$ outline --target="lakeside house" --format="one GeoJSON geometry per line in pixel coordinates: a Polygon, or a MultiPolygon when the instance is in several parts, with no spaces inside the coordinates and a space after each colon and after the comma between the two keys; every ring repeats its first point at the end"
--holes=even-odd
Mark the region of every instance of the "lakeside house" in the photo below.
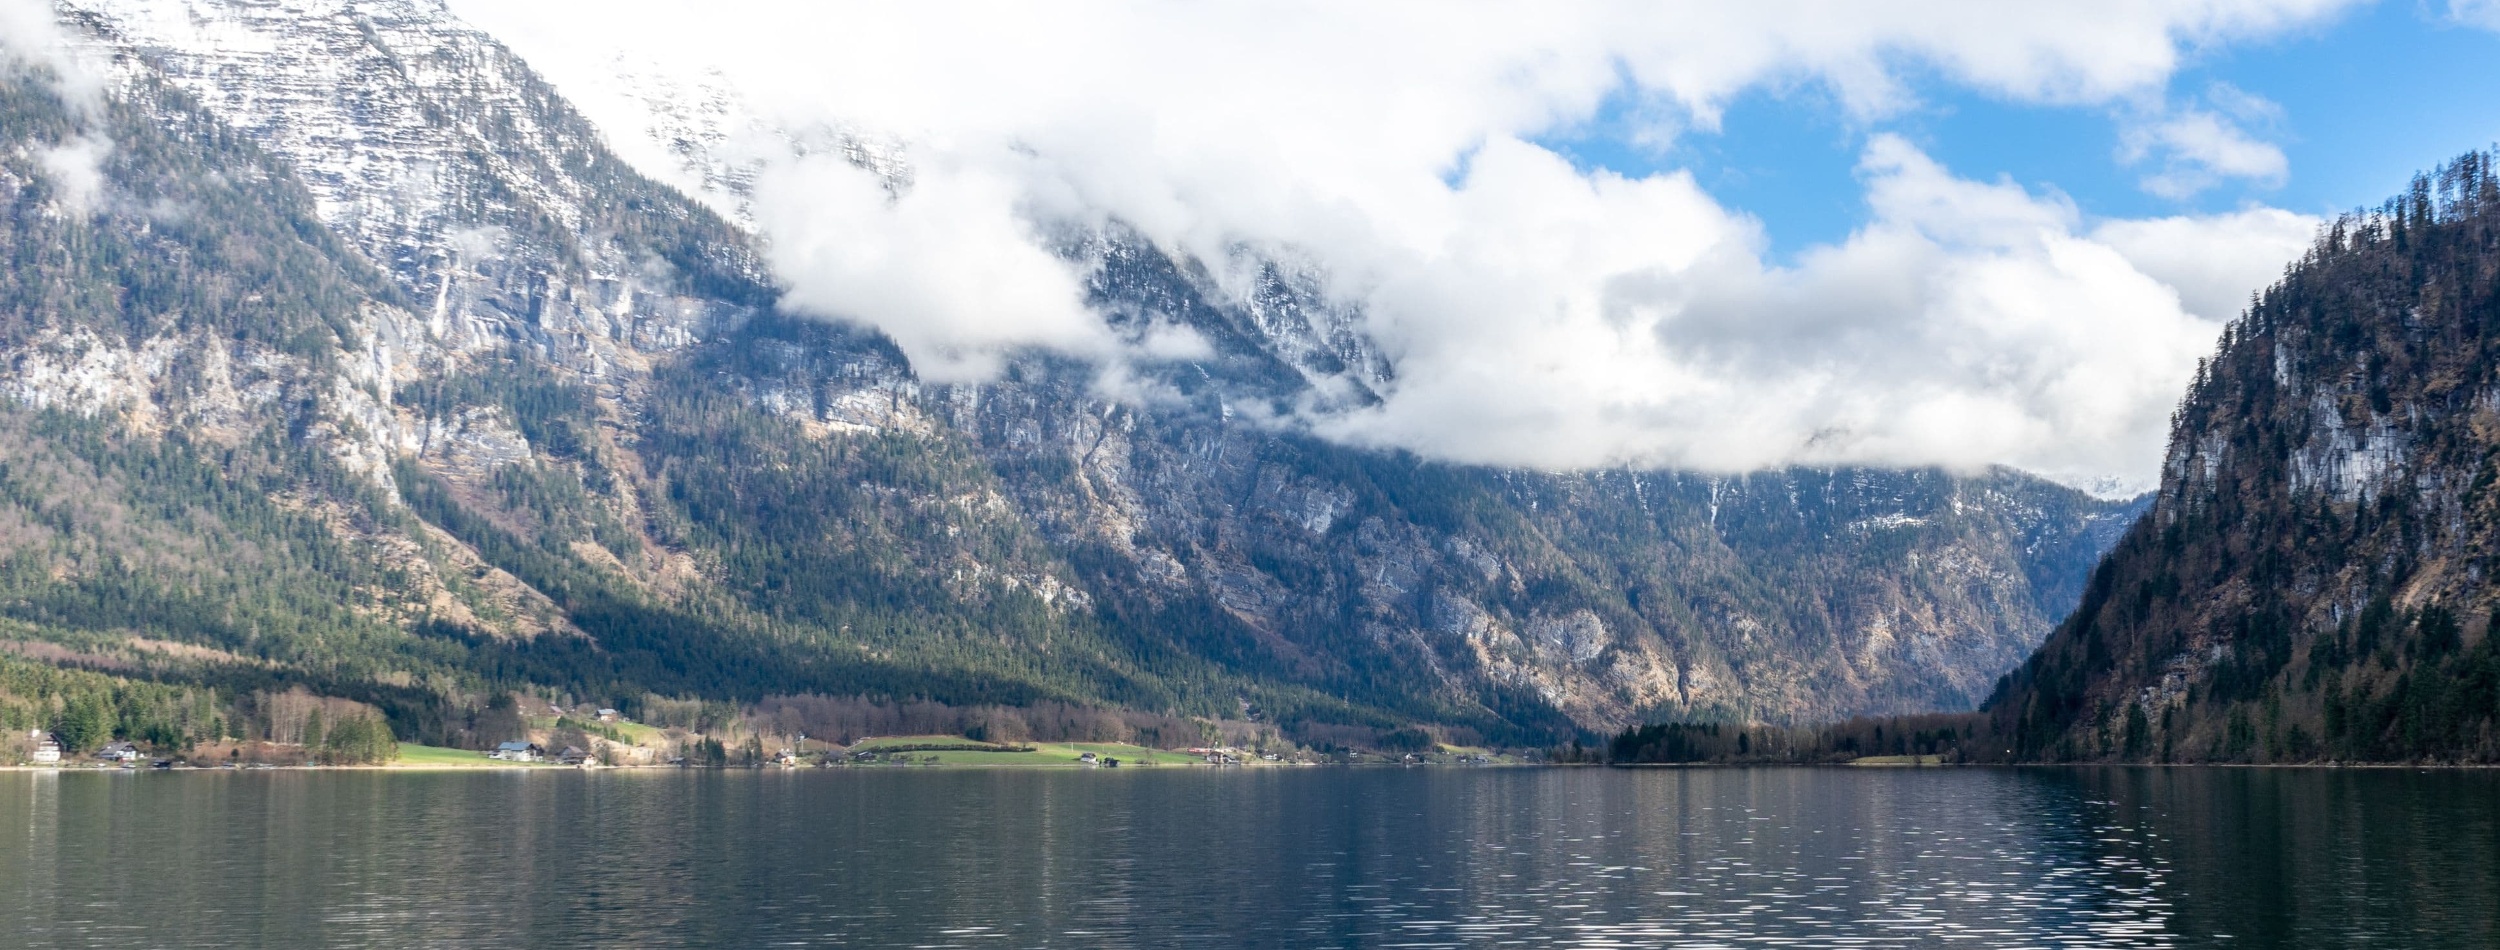
{"type": "Polygon", "coordinates": [[[133,743],[125,741],[117,741],[106,745],[95,753],[94,757],[100,761],[115,763],[125,763],[134,762],[141,758],[141,754],[133,743]]]}
{"type": "Polygon", "coordinates": [[[569,766],[584,766],[592,763],[593,758],[592,754],[578,747],[569,745],[555,755],[555,762],[560,765],[569,766]]]}
{"type": "Polygon", "coordinates": [[[1088,765],[1097,765],[1099,758],[1096,753],[1090,752],[1084,752],[1078,758],[1078,762],[1088,765]]]}
{"type": "Polygon", "coordinates": [[[35,743],[30,762],[39,765],[59,764],[63,757],[63,747],[50,733],[40,730],[32,730],[29,737],[35,743]]]}
{"type": "Polygon", "coordinates": [[[517,740],[500,743],[495,750],[487,753],[487,757],[498,760],[524,763],[541,761],[545,756],[543,748],[533,743],[517,740]]]}

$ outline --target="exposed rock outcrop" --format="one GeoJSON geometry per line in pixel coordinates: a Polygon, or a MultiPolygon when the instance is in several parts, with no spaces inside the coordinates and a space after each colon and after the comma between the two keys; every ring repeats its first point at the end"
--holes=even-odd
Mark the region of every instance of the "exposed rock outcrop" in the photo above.
{"type": "MultiPolygon", "coordinates": [[[[1,203],[64,247],[98,234],[128,248],[58,269],[163,259],[196,304],[220,315],[50,308],[36,292],[13,296],[0,387],[20,414],[64,413],[114,432],[81,462],[162,442],[186,446],[271,508],[231,543],[296,549],[301,590],[351,590],[354,615],[191,635],[131,617],[28,607],[21,616],[98,635],[125,628],[379,682],[524,677],[604,695],[823,692],[995,702],[1074,699],[1225,716],[1252,705],[1281,720],[1390,727],[1414,721],[1533,741],[1663,716],[1794,720],[1968,706],[2074,602],[2086,566],[2136,510],[2013,472],[1798,470],[1731,477],[1669,472],[1542,473],[1453,466],[1327,443],[1239,405],[1361,405],[1397,372],[1292,261],[1185,262],[1114,225],[1068,236],[1068,255],[1089,265],[1091,300],[1125,333],[1177,327],[1206,342],[1205,355],[1134,368],[1169,398],[1113,400],[1094,387],[1095,369],[1037,352],[984,385],[925,385],[891,344],[863,330],[788,317],[735,215],[739,170],[690,147],[677,155],[732,194],[729,218],[625,165],[592,128],[507,50],[423,0],[94,0],[75,5],[85,58],[117,83],[111,129],[90,129],[19,77],[28,145],[96,132],[158,157],[107,167],[124,200],[83,225],[29,203],[45,186],[35,162],[0,161],[1,203]],[[321,290],[280,314],[251,301],[268,288],[195,266],[148,208],[243,197],[262,206],[235,247],[288,257],[287,285],[321,290]],[[202,197],[150,183],[185,170],[226,190],[202,197]]],[[[890,153],[847,139],[835,149],[902,182],[909,173],[890,153]]],[[[2376,486],[2381,470],[2321,461],[2320,478],[2376,486]]],[[[157,485],[169,533],[197,498],[157,485]]],[[[2352,427],[2354,446],[2392,445],[2395,421],[2352,427]]]]}

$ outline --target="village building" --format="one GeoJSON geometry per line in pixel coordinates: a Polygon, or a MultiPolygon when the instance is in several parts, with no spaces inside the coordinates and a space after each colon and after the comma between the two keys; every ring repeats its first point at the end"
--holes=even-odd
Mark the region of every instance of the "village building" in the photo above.
{"type": "Polygon", "coordinates": [[[59,742],[48,733],[41,730],[36,730],[30,733],[30,737],[35,743],[30,759],[36,765],[49,765],[59,763],[63,757],[63,749],[59,742]]]}
{"type": "Polygon", "coordinates": [[[95,759],[111,763],[133,763],[142,757],[135,744],[125,741],[118,741],[108,744],[94,754],[95,759]]]}
{"type": "Polygon", "coordinates": [[[619,710],[612,708],[602,708],[597,710],[596,717],[598,721],[608,723],[619,722],[623,718],[619,710]]]}
{"type": "Polygon", "coordinates": [[[545,753],[542,747],[530,742],[516,740],[500,743],[496,749],[486,754],[490,758],[504,761],[521,762],[537,762],[544,758],[545,753]]]}
{"type": "Polygon", "coordinates": [[[555,755],[555,762],[560,765],[569,766],[582,766],[594,764],[595,760],[592,754],[578,747],[568,745],[555,755]]]}

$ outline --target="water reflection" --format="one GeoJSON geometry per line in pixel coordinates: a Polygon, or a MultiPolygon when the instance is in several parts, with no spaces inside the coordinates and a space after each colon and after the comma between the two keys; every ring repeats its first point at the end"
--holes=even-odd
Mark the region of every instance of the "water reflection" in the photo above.
{"type": "Polygon", "coordinates": [[[2172,870],[2171,890],[2181,895],[2175,929],[2210,945],[2320,947],[2500,947],[2500,773],[2489,771],[2135,768],[2070,770],[2056,775],[2086,796],[2086,804],[2110,823],[2108,833],[2141,847],[2172,870]]]}
{"type": "Polygon", "coordinates": [[[0,774],[0,916],[15,947],[589,946],[1080,947],[2352,946],[2492,946],[2500,910],[2495,775],[2215,770],[1173,770],[1073,773],[919,770],[835,773],[444,773],[0,774]]]}

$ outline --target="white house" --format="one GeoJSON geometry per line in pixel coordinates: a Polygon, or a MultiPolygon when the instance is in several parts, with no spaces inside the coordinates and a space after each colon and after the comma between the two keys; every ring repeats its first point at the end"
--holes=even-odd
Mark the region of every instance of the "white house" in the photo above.
{"type": "Polygon", "coordinates": [[[543,749],[532,743],[517,740],[500,743],[497,748],[486,755],[490,758],[505,761],[522,762],[537,762],[544,756],[543,749]]]}
{"type": "Polygon", "coordinates": [[[141,754],[134,744],[126,741],[110,743],[94,754],[96,759],[107,762],[124,763],[133,762],[141,758],[141,754]]]}
{"type": "Polygon", "coordinates": [[[30,760],[36,765],[48,765],[57,764],[62,760],[63,754],[62,745],[49,734],[40,730],[35,730],[30,733],[30,739],[34,740],[35,746],[30,760]]]}

